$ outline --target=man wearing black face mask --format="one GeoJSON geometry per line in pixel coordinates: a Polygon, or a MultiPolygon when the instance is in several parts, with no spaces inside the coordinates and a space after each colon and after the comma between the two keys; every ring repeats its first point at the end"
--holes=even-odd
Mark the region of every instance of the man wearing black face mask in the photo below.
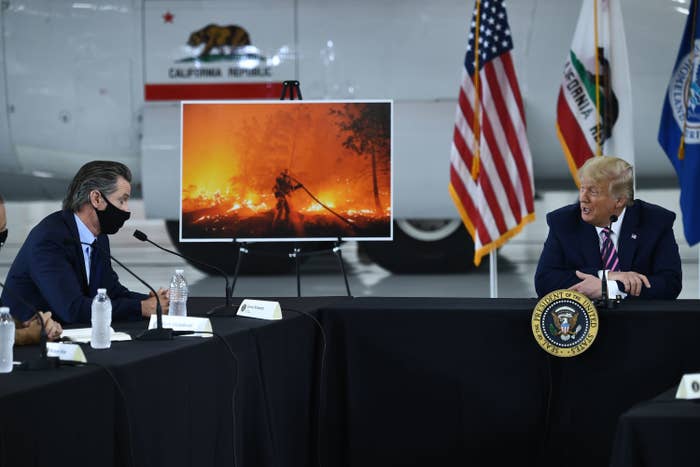
{"type": "MultiPolygon", "coordinates": [[[[155,313],[156,297],[130,291],[121,285],[107,255],[110,249],[107,235],[116,233],[130,216],[128,205],[131,189],[131,171],[122,163],[106,161],[92,161],[81,167],[71,183],[63,203],[63,211],[52,213],[32,229],[8,272],[6,287],[13,289],[14,294],[2,293],[2,300],[9,306],[14,317],[19,320],[27,320],[35,312],[12,296],[17,294],[37,309],[50,309],[61,323],[90,323],[92,300],[98,288],[105,288],[112,302],[113,320],[139,319],[155,313]],[[80,242],[97,245],[94,247],[80,244],[80,242]]],[[[166,290],[160,289],[159,295],[163,311],[167,312],[169,302],[166,290]]]]}

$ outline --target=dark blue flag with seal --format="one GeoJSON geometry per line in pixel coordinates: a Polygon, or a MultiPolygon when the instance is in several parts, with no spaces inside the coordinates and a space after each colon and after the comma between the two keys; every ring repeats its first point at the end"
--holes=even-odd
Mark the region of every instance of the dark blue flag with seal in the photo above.
{"type": "Polygon", "coordinates": [[[690,9],[677,58],[664,100],[658,138],[660,144],[674,167],[677,174],[681,191],[680,201],[685,235],[689,245],[694,245],[700,241],[700,76],[699,72],[700,58],[700,30],[697,19],[697,0],[692,0],[690,9]]]}

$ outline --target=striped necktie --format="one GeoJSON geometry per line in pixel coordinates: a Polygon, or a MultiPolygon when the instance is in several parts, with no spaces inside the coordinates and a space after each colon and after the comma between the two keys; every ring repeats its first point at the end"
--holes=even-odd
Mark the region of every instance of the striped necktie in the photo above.
{"type": "Polygon", "coordinates": [[[601,253],[602,261],[604,265],[604,269],[612,271],[619,271],[619,259],[618,254],[611,237],[612,232],[609,228],[605,227],[601,232],[602,240],[603,240],[601,253]]]}

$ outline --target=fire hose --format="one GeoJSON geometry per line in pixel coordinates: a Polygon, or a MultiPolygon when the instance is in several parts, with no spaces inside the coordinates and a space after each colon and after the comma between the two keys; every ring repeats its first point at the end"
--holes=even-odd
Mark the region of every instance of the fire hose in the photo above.
{"type": "Polygon", "coordinates": [[[289,178],[294,181],[297,185],[295,189],[301,188],[315,201],[324,208],[354,229],[355,231],[357,228],[351,220],[347,219],[341,215],[336,212],[328,206],[321,201],[315,196],[297,179],[289,174],[289,178]]]}

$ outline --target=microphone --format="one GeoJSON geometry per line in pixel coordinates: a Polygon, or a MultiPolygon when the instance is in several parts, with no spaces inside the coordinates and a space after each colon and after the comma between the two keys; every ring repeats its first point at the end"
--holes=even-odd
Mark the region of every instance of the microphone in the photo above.
{"type": "Polygon", "coordinates": [[[236,315],[237,309],[231,306],[232,286],[230,288],[228,274],[220,268],[190,257],[184,255],[172,250],[166,248],[148,239],[146,234],[139,230],[135,230],[133,234],[134,237],[143,242],[147,242],[166,252],[170,253],[196,264],[200,265],[217,272],[224,277],[226,283],[225,288],[225,305],[216,307],[208,311],[206,315],[213,315],[218,313],[222,313],[236,315]]]}
{"type": "Polygon", "coordinates": [[[115,258],[104,249],[96,244],[95,245],[68,237],[64,239],[64,244],[84,245],[93,247],[98,249],[106,256],[113,260],[145,286],[155,295],[156,302],[157,327],[154,329],[147,329],[136,337],[136,339],[143,340],[171,340],[175,334],[171,328],[162,328],[162,310],[160,300],[156,291],[146,282],[139,276],[122,263],[115,258]]]}
{"type": "MultiPolygon", "coordinates": [[[[608,308],[609,298],[606,270],[603,267],[602,274],[602,301],[603,299],[602,308],[608,308]]],[[[609,217],[609,224],[607,228],[608,230],[608,237],[612,242],[612,238],[610,237],[612,230],[612,224],[618,220],[618,216],[614,214],[609,217]]]]}
{"type": "Polygon", "coordinates": [[[7,288],[3,282],[0,282],[0,286],[24,305],[29,308],[35,310],[38,319],[41,325],[40,340],[40,354],[39,358],[24,362],[17,368],[20,370],[39,370],[57,368],[60,362],[58,357],[48,357],[47,348],[47,343],[48,337],[46,333],[45,324],[41,315],[36,311],[34,306],[25,300],[9,288],[7,288]]]}

